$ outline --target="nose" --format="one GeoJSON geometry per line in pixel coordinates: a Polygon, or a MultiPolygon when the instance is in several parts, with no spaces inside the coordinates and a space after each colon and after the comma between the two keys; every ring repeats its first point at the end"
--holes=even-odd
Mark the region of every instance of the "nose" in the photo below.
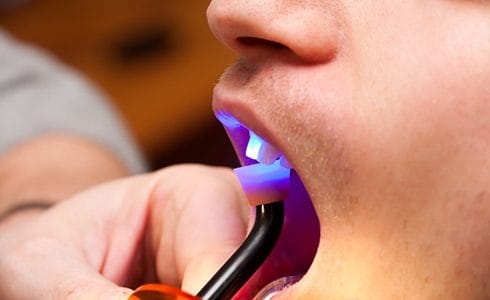
{"type": "Polygon", "coordinates": [[[280,51],[288,53],[303,61],[316,63],[331,60],[335,55],[338,48],[339,36],[339,19],[336,17],[338,13],[335,6],[330,3],[335,1],[259,0],[213,0],[208,8],[207,14],[209,26],[218,40],[242,56],[249,59],[255,59],[269,56],[280,51]]]}

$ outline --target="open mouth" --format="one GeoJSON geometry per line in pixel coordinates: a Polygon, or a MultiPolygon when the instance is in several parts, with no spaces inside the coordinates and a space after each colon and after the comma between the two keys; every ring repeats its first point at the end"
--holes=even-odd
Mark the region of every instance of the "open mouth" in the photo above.
{"type": "Polygon", "coordinates": [[[228,113],[218,112],[217,117],[225,128],[233,144],[236,153],[242,165],[260,164],[269,165],[275,164],[287,169],[291,169],[288,196],[284,199],[285,215],[283,230],[278,242],[270,255],[265,262],[233,299],[251,299],[257,296],[256,300],[267,299],[274,294],[284,291],[297,281],[307,272],[313,261],[318,245],[320,233],[319,222],[308,194],[305,189],[301,179],[294,170],[294,166],[290,164],[288,158],[276,147],[261,137],[228,113]]]}

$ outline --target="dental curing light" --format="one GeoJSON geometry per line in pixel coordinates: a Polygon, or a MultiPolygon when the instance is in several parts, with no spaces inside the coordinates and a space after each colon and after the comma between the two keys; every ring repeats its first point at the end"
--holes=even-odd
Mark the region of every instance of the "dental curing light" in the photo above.
{"type": "Polygon", "coordinates": [[[284,219],[284,205],[281,200],[286,199],[289,188],[289,182],[290,170],[282,166],[278,159],[274,164],[267,165],[259,163],[235,169],[234,171],[239,180],[242,187],[250,202],[255,202],[259,199],[268,204],[257,205],[255,209],[256,213],[253,228],[243,243],[195,296],[190,295],[175,288],[159,284],[149,284],[141,286],[130,296],[129,300],[224,300],[231,299],[265,261],[274,247],[280,235],[284,219]]]}
{"type": "Polygon", "coordinates": [[[282,201],[286,195],[289,183],[289,176],[290,170],[282,167],[278,161],[271,165],[257,164],[234,169],[247,197],[261,197],[271,203],[256,206],[256,212],[255,221],[252,230],[240,247],[225,263],[197,295],[204,300],[213,300],[230,299],[248,280],[263,263],[269,255],[276,243],[281,232],[284,218],[284,205],[282,201]]]}
{"type": "MultiPolygon", "coordinates": [[[[259,268],[270,254],[277,242],[282,230],[284,219],[284,203],[282,202],[287,196],[289,189],[290,169],[285,161],[284,157],[276,157],[277,151],[271,147],[258,136],[249,129],[249,139],[245,155],[250,159],[257,161],[258,163],[234,169],[236,175],[249,201],[253,205],[257,203],[266,203],[255,206],[255,219],[253,227],[246,239],[236,251],[204,286],[196,296],[190,295],[175,288],[159,284],[142,285],[130,296],[129,300],[226,300],[231,299],[259,268]]],[[[217,114],[218,119],[228,128],[237,128],[242,126],[233,116],[226,114],[217,114]]]]}
{"type": "MultiPolygon", "coordinates": [[[[244,155],[260,163],[237,168],[234,171],[248,199],[250,204],[263,203],[256,206],[255,221],[252,230],[240,247],[225,263],[201,290],[197,295],[204,300],[213,300],[230,299],[249,279],[264,262],[273,249],[281,233],[284,219],[284,205],[282,201],[286,198],[289,188],[290,169],[285,167],[276,156],[280,153],[252,131],[248,129],[249,139],[244,155]]],[[[226,128],[235,128],[242,126],[233,116],[225,114],[218,114],[218,118],[226,128]]]]}

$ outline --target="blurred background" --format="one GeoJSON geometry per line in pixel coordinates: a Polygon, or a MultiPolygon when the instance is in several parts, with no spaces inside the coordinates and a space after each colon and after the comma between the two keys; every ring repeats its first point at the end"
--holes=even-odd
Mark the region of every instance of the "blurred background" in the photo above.
{"type": "Polygon", "coordinates": [[[233,166],[238,164],[223,129],[213,116],[211,105],[212,89],[222,71],[233,61],[234,55],[216,41],[208,29],[205,12],[209,1],[195,0],[176,1],[160,0],[0,0],[0,26],[22,41],[42,47],[52,53],[64,63],[77,69],[107,94],[119,110],[153,168],[184,162],[193,162],[233,166]]]}

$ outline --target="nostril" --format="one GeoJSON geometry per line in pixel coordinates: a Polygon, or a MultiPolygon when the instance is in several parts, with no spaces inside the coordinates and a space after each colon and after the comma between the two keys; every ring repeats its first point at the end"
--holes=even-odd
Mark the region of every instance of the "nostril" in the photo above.
{"type": "Polygon", "coordinates": [[[284,49],[288,48],[284,45],[280,43],[269,40],[253,37],[248,37],[244,36],[246,37],[240,37],[236,38],[236,40],[242,47],[253,48],[275,49],[284,49]]]}

